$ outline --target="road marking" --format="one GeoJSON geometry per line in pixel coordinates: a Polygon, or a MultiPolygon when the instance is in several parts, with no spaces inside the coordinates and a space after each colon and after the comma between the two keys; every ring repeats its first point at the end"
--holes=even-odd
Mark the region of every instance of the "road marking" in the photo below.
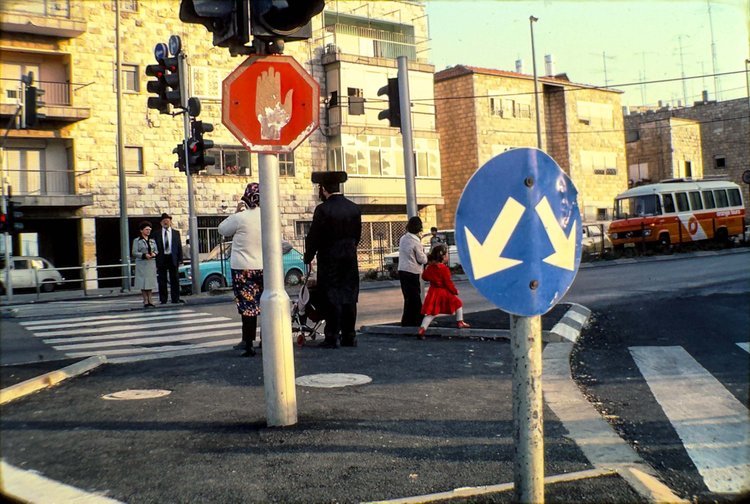
{"type": "Polygon", "coordinates": [[[746,342],[736,342],[736,343],[740,348],[749,353],[750,353],[750,343],[746,342]]]}
{"type": "MultiPolygon", "coordinates": [[[[60,338],[44,339],[45,343],[53,345],[62,344],[68,344],[77,342],[94,341],[107,341],[105,340],[132,338],[142,336],[174,335],[175,331],[173,327],[157,330],[149,329],[131,332],[102,335],[60,338]]],[[[230,328],[240,328],[242,324],[239,322],[229,322],[211,325],[211,330],[230,328]]],[[[180,329],[181,334],[194,331],[205,331],[205,328],[200,326],[193,326],[180,329]]],[[[44,337],[44,335],[38,335],[36,336],[44,337]]]]}
{"type": "Polygon", "coordinates": [[[629,349],[649,387],[683,443],[686,450],[710,490],[719,493],[736,493],[750,490],[750,426],[748,409],[732,395],[729,391],[680,346],[666,347],[642,346],[629,349]]]}
{"type": "MultiPolygon", "coordinates": [[[[84,329],[79,326],[72,329],[38,332],[33,333],[38,337],[44,337],[74,335],[82,335],[86,334],[91,335],[119,331],[127,331],[132,329],[136,325],[132,323],[127,325],[111,325],[88,329],[84,329]]],[[[166,326],[177,331],[179,326],[192,325],[199,322],[202,324],[209,322],[218,322],[230,320],[226,317],[206,317],[202,318],[199,316],[205,314],[198,314],[195,316],[185,316],[176,321],[157,321],[153,322],[149,325],[145,324],[136,324],[139,329],[150,328],[148,327],[161,328],[166,326]]]]}
{"type": "MultiPolygon", "coordinates": [[[[19,324],[30,329],[43,329],[48,325],[61,324],[68,325],[73,322],[94,322],[98,320],[106,321],[111,320],[122,320],[137,319],[144,320],[152,318],[165,318],[180,314],[193,313],[197,313],[191,310],[168,310],[170,311],[155,312],[149,311],[147,316],[145,312],[123,313],[112,315],[102,315],[87,317],[69,317],[53,319],[36,320],[19,322],[19,324]]],[[[54,327],[49,328],[54,330],[54,327]]]]}
{"type": "Polygon", "coordinates": [[[237,329],[241,327],[241,324],[236,324],[233,329],[221,331],[205,331],[194,333],[180,333],[176,335],[161,337],[153,337],[139,338],[121,339],[110,341],[101,341],[89,343],[80,343],[65,345],[54,345],[54,348],[63,351],[74,350],[78,350],[86,348],[101,348],[118,347],[128,345],[150,345],[160,343],[167,343],[206,338],[225,335],[238,334],[237,329]]]}
{"type": "MultiPolygon", "coordinates": [[[[218,340],[186,345],[181,345],[163,346],[151,348],[138,348],[126,349],[104,350],[99,350],[84,352],[71,352],[67,355],[71,357],[82,357],[94,355],[118,355],[122,356],[127,355],[133,355],[135,356],[156,353],[164,353],[177,350],[185,350],[226,346],[235,344],[239,341],[236,336],[235,338],[218,340]]],[[[236,335],[236,331],[227,333],[227,335],[236,335]]],[[[111,362],[117,362],[117,359],[107,359],[111,362]]]]}

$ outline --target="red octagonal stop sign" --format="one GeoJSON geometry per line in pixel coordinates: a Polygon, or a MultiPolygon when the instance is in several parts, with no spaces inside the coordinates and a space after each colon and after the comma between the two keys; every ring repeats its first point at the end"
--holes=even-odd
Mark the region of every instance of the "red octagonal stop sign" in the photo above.
{"type": "Polygon", "coordinates": [[[319,126],[319,85],[302,67],[295,59],[289,56],[273,55],[250,57],[234,70],[223,82],[222,111],[222,122],[250,151],[271,153],[291,152],[319,126]]]}

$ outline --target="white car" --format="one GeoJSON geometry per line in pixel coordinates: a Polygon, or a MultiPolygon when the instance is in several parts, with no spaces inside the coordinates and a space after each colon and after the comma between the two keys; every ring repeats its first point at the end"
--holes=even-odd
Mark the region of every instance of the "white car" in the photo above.
{"type": "MultiPolygon", "coordinates": [[[[40,290],[44,292],[52,292],[55,288],[63,283],[64,279],[58,270],[46,259],[36,256],[19,256],[10,258],[13,264],[11,271],[11,284],[14,289],[36,289],[38,284],[40,290]]],[[[6,272],[6,267],[3,259],[0,259],[0,288],[5,292],[6,272]]]]}
{"type": "MultiPolygon", "coordinates": [[[[439,230],[438,234],[448,246],[449,261],[448,266],[453,268],[461,265],[455,241],[455,233],[453,229],[440,231],[439,230]]],[[[384,256],[384,269],[395,276],[397,273],[398,266],[399,252],[397,251],[384,256]]],[[[425,233],[422,238],[422,242],[426,254],[430,252],[430,238],[433,236],[429,233],[425,233]]]]}

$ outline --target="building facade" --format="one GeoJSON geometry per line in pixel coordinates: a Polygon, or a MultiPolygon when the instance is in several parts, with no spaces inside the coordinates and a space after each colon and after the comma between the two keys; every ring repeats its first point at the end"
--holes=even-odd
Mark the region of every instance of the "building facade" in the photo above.
{"type": "MultiPolygon", "coordinates": [[[[665,108],[626,115],[624,119],[627,132],[627,152],[630,183],[634,185],[672,178],[719,178],[729,180],[743,186],[742,176],[745,171],[750,169],[750,103],[746,97],[722,102],[710,101],[696,102],[692,107],[674,108],[665,108]]],[[[746,208],[750,209],[750,196],[745,199],[746,208]]]]}
{"type": "MultiPolygon", "coordinates": [[[[199,119],[213,124],[216,130],[206,136],[215,142],[216,164],[193,177],[200,253],[207,253],[219,240],[215,226],[233,210],[247,183],[258,180],[257,155],[247,151],[221,123],[222,80],[244,60],[210,44],[212,36],[203,26],[179,22],[179,0],[27,0],[0,3],[1,116],[7,124],[18,110],[21,77],[33,72],[36,85],[43,91],[45,118],[35,128],[3,130],[2,179],[4,191],[9,185],[24,214],[25,230],[12,244],[14,254],[35,253],[51,259],[58,267],[84,266],[91,286],[108,284],[105,278],[120,274],[120,161],[124,167],[129,235],[135,237],[138,223],[145,219],[157,224],[161,212],[171,213],[175,227],[188,233],[187,177],[174,167],[177,157],[171,152],[183,138],[182,120],[147,108],[145,65],[154,64],[154,45],[178,34],[188,57],[190,94],[203,102],[199,119]],[[121,106],[118,114],[116,63],[119,49],[121,56],[121,106]],[[118,125],[122,126],[124,157],[118,162],[118,125]]],[[[440,160],[432,100],[434,68],[430,64],[425,7],[421,1],[329,1],[324,12],[312,19],[313,35],[310,40],[286,43],[285,54],[293,56],[321,84],[321,127],[292,153],[279,155],[282,236],[301,249],[318,196],[309,178],[312,170],[345,169],[351,178],[344,186],[344,193],[362,206],[365,222],[360,253],[363,269],[378,268],[380,255],[391,251],[405,227],[406,202],[400,132],[376,117],[388,104],[376,91],[396,75],[396,56],[408,56],[412,98],[430,104],[413,109],[417,163],[417,192],[421,216],[434,221],[435,205],[441,203],[440,160]]]]}
{"type": "MultiPolygon", "coordinates": [[[[456,207],[464,186],[473,173],[491,158],[509,149],[520,147],[537,147],[536,110],[533,77],[525,74],[460,65],[435,73],[436,113],[443,169],[442,186],[445,204],[438,212],[442,228],[453,228],[456,207]]],[[[542,147],[572,179],[579,192],[579,204],[584,220],[600,220],[610,217],[614,197],[627,188],[626,158],[620,92],[616,90],[595,88],[570,82],[564,75],[539,78],[540,123],[542,147]]]]}

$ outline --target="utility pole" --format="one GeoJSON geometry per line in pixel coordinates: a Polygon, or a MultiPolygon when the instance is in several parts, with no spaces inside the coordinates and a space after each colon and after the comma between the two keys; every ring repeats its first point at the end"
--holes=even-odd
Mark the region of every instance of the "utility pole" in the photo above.
{"type": "Polygon", "coordinates": [[[130,291],[131,287],[130,251],[128,231],[129,232],[127,206],[127,187],[124,154],[124,133],[122,103],[122,78],[121,67],[122,53],[120,41],[120,2],[115,0],[116,30],[116,102],[117,124],[117,156],[119,191],[119,209],[120,217],[119,222],[120,254],[122,283],[121,292],[130,291]]]}
{"type": "Polygon", "coordinates": [[[418,210],[416,195],[416,183],[415,178],[416,174],[413,143],[413,138],[411,118],[411,105],[409,91],[408,68],[407,56],[400,56],[397,58],[398,68],[398,80],[401,117],[401,128],[403,147],[406,198],[407,206],[407,218],[417,216],[418,210]]]}

